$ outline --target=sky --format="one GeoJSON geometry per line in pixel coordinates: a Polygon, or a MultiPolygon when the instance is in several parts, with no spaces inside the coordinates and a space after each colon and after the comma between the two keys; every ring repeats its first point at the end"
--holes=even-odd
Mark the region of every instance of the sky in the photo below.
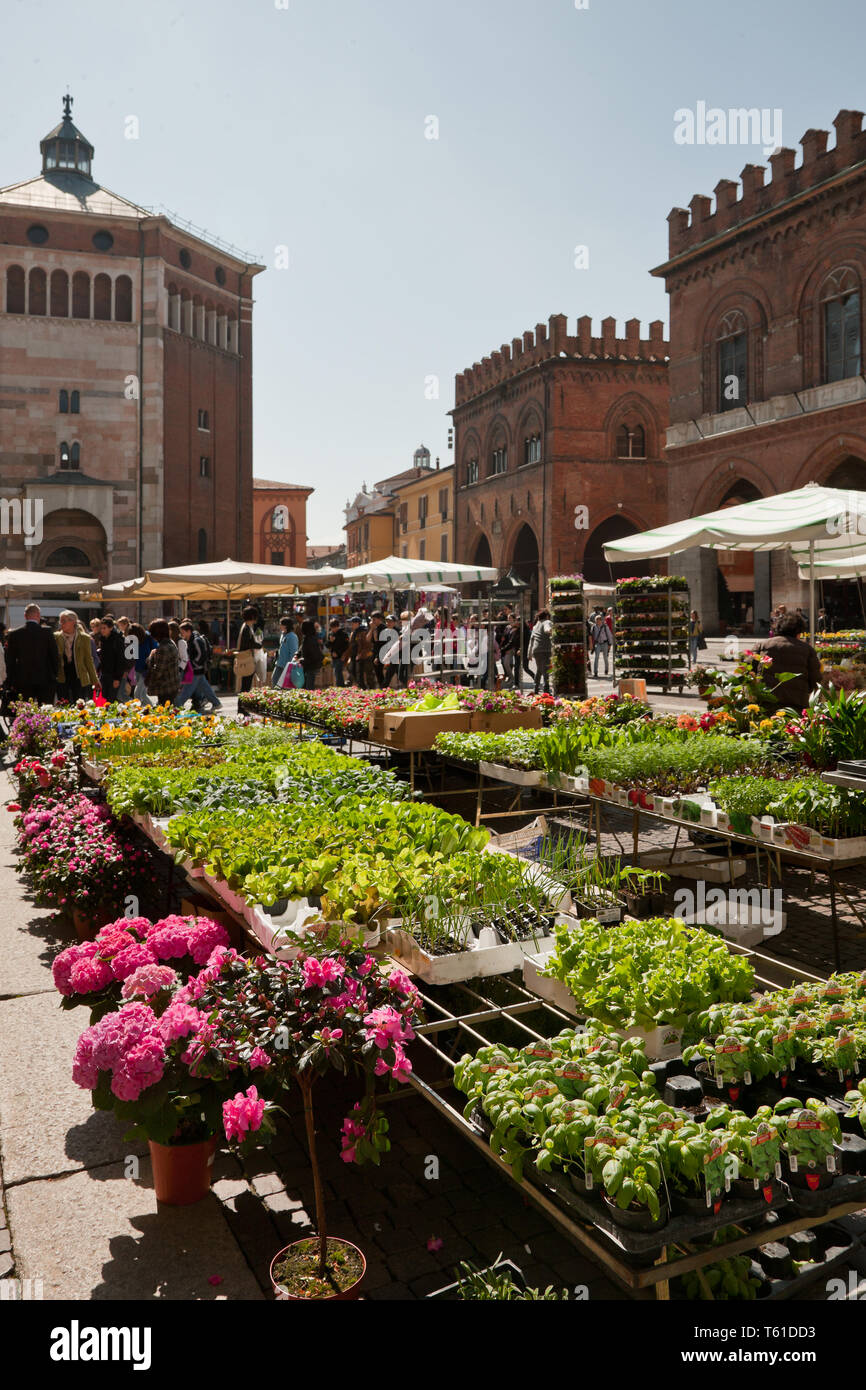
{"type": "Polygon", "coordinates": [[[760,146],[677,142],[675,112],[750,107],[781,112],[781,144],[796,148],[807,128],[830,129],[839,109],[866,107],[863,64],[866,12],[861,0],[728,0],[721,6],[698,0],[170,0],[60,3],[5,0],[0,186],[39,173],[38,141],[57,123],[67,85],[74,98],[73,118],[95,147],[94,177],[107,187],[144,206],[169,210],[259,259],[268,267],[254,282],[254,473],[316,488],[308,503],[308,538],[315,545],[343,540],[343,506],[362,486],[409,466],[421,441],[446,465],[455,374],[555,313],[566,313],[571,334],[580,315],[591,314],[596,334],[602,318],[669,321],[663,283],[647,273],[667,257],[667,213],[766,157],[760,146]]]}

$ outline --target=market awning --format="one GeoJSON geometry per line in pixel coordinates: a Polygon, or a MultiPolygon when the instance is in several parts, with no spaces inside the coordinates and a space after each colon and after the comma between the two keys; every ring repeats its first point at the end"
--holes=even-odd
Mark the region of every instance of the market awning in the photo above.
{"type": "Polygon", "coordinates": [[[356,592],[368,590],[421,588],[436,591],[439,585],[454,585],[496,581],[499,574],[498,568],[448,562],[434,562],[393,556],[345,570],[337,584],[346,590],[356,592]]]}
{"type": "Polygon", "coordinates": [[[46,572],[0,568],[0,598],[4,600],[6,621],[8,622],[8,608],[10,596],[23,594],[32,600],[37,593],[56,591],[80,591],[93,585],[94,579],[59,574],[55,572],[46,572]]]}

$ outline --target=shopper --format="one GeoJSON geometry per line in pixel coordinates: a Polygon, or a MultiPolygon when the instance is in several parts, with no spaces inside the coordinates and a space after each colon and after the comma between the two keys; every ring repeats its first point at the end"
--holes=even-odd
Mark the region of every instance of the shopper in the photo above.
{"type": "Polygon", "coordinates": [[[149,632],[157,644],[147,657],[146,689],[148,694],[156,697],[158,705],[174,702],[180,687],[180,676],[178,648],[171,638],[169,624],[165,619],[154,619],[149,626],[149,632]]]}
{"type": "Polygon", "coordinates": [[[771,664],[765,673],[765,685],[775,694],[780,706],[800,712],[807,707],[810,694],[819,685],[821,665],[817,652],[808,642],[800,640],[806,626],[797,614],[786,614],[775,622],[774,636],[756,645],[755,654],[770,656],[771,664]],[[775,678],[792,672],[791,679],[780,681],[775,678]]]}
{"type": "Polygon", "coordinates": [[[34,700],[41,704],[53,703],[56,683],[59,676],[59,657],[53,633],[41,626],[41,614],[38,604],[32,603],[25,608],[25,623],[9,633],[7,641],[7,680],[11,691],[23,700],[34,700]]]}
{"type": "Polygon", "coordinates": [[[191,686],[185,688],[185,699],[189,699],[195,709],[202,710],[208,707],[212,712],[222,708],[222,704],[209,683],[209,675],[211,652],[210,644],[204,635],[195,631],[190,620],[185,620],[180,626],[182,640],[185,642],[193,677],[191,686]]]}
{"type": "Polygon", "coordinates": [[[593,657],[593,676],[599,678],[599,658],[603,656],[604,664],[604,675],[607,676],[609,672],[609,656],[612,645],[612,636],[603,611],[599,609],[592,624],[591,638],[593,657]]]}
{"type": "Polygon", "coordinates": [[[120,688],[128,665],[123,637],[111,616],[107,615],[100,620],[100,680],[103,697],[110,702],[123,702],[126,692],[120,688]]]}
{"type": "MultiPolygon", "coordinates": [[[[242,623],[238,639],[237,648],[238,652],[251,652],[255,660],[255,653],[261,650],[263,643],[263,636],[256,628],[258,617],[258,610],[253,607],[248,607],[243,610],[242,617],[242,623]]],[[[254,672],[248,675],[242,676],[240,688],[242,692],[249,692],[254,678],[254,672]]]]}
{"type": "Polygon", "coordinates": [[[154,639],[140,624],[131,623],[128,636],[134,637],[137,643],[137,654],[134,661],[135,678],[133,688],[133,697],[144,704],[148,703],[147,689],[146,684],[147,658],[157,644],[154,639]]]}
{"type": "Polygon", "coordinates": [[[698,653],[703,635],[703,631],[701,621],[697,610],[692,610],[690,615],[689,628],[689,638],[690,652],[692,664],[696,664],[698,657],[698,653]]]}
{"type": "Polygon", "coordinates": [[[283,616],[280,620],[281,635],[272,678],[272,685],[276,687],[280,686],[287,666],[295,657],[298,650],[299,642],[298,636],[294,629],[294,620],[288,616],[283,616]]]}
{"type": "Polygon", "coordinates": [[[361,689],[374,689],[376,685],[376,678],[373,660],[373,652],[370,629],[359,625],[353,637],[356,677],[357,683],[361,689]]]}
{"type": "Polygon", "coordinates": [[[323,652],[316,631],[316,622],[309,618],[302,622],[299,655],[303,666],[304,676],[304,688],[309,689],[315,688],[317,676],[323,664],[323,652]]]}
{"type": "Polygon", "coordinates": [[[335,616],[331,621],[330,630],[327,644],[331,657],[335,684],[342,688],[344,684],[345,665],[344,660],[349,644],[349,635],[346,631],[340,618],[335,616]]]}
{"type": "Polygon", "coordinates": [[[67,609],[59,615],[59,630],[53,634],[57,647],[59,662],[57,696],[60,703],[71,703],[80,699],[90,700],[99,681],[93,660],[91,638],[80,622],[76,613],[67,609]]]}
{"type": "Polygon", "coordinates": [[[530,637],[528,652],[528,660],[534,667],[534,688],[537,695],[542,682],[545,693],[550,693],[549,673],[552,656],[552,629],[548,610],[540,610],[537,615],[530,637]]]}

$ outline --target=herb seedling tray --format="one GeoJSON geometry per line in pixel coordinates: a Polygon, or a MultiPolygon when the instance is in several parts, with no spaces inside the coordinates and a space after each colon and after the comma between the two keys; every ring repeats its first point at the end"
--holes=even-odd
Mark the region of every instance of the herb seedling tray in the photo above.
{"type": "MultiPolygon", "coordinates": [[[[523,962],[523,977],[526,988],[572,1016],[582,1020],[587,1017],[580,1010],[574,997],[562,981],[541,973],[555,944],[553,940],[548,952],[527,953],[523,962]]],[[[676,1029],[664,1023],[649,1031],[639,1027],[626,1030],[613,1028],[606,1030],[625,1038],[638,1038],[643,1041],[648,1061],[659,1061],[672,1059],[681,1055],[682,1041],[682,1029],[676,1029]]]]}
{"type": "Polygon", "coordinates": [[[525,770],[481,760],[478,764],[480,775],[515,785],[529,787],[540,786],[545,778],[542,770],[525,770]]]}
{"type": "MultiPolygon", "coordinates": [[[[797,1297],[807,1288],[830,1275],[837,1269],[848,1262],[860,1248],[860,1241],[838,1223],[828,1223],[817,1228],[818,1239],[824,1250],[821,1258],[804,1264],[795,1276],[787,1279],[770,1279],[769,1292],[764,1295],[764,1300],[781,1301],[797,1297]]],[[[768,1230],[772,1235],[772,1226],[768,1230]]],[[[781,1243],[787,1245],[784,1238],[781,1243]]]]}
{"type": "MultiPolygon", "coordinates": [[[[422,948],[412,935],[401,927],[389,927],[387,937],[388,948],[411,972],[429,984],[442,984],[457,983],[470,979],[509,973],[520,969],[529,952],[551,951],[555,944],[555,937],[551,935],[486,947],[476,945],[469,949],[444,955],[432,955],[422,948]]],[[[560,913],[555,921],[569,923],[571,919],[560,913]]]]}

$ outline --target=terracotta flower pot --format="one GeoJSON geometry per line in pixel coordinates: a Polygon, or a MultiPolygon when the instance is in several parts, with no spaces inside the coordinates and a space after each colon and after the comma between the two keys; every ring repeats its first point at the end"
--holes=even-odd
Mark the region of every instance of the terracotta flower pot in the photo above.
{"type": "Polygon", "coordinates": [[[312,1239],[315,1251],[310,1260],[310,1273],[314,1272],[315,1266],[318,1260],[318,1238],[308,1238],[294,1242],[280,1250],[274,1257],[270,1266],[270,1275],[275,1297],[279,1301],[343,1301],[359,1299],[360,1287],[366,1271],[366,1260],[360,1249],[351,1242],[342,1238],[328,1237],[329,1250],[332,1245],[336,1244],[355,1252],[361,1263],[361,1273],[354,1283],[342,1291],[323,1294],[317,1297],[294,1294],[277,1281],[275,1273],[276,1265],[292,1250],[307,1245],[312,1239]]]}
{"type": "Polygon", "coordinates": [[[155,1192],[158,1201],[168,1205],[191,1205],[203,1199],[210,1190],[214,1155],[217,1147],[217,1135],[206,1140],[189,1144],[164,1145],[155,1141],[149,1141],[155,1192]]]}
{"type": "Polygon", "coordinates": [[[114,911],[108,912],[104,910],[94,913],[90,913],[74,907],[71,913],[74,927],[79,940],[83,942],[94,940],[99,930],[122,914],[114,911]]]}

